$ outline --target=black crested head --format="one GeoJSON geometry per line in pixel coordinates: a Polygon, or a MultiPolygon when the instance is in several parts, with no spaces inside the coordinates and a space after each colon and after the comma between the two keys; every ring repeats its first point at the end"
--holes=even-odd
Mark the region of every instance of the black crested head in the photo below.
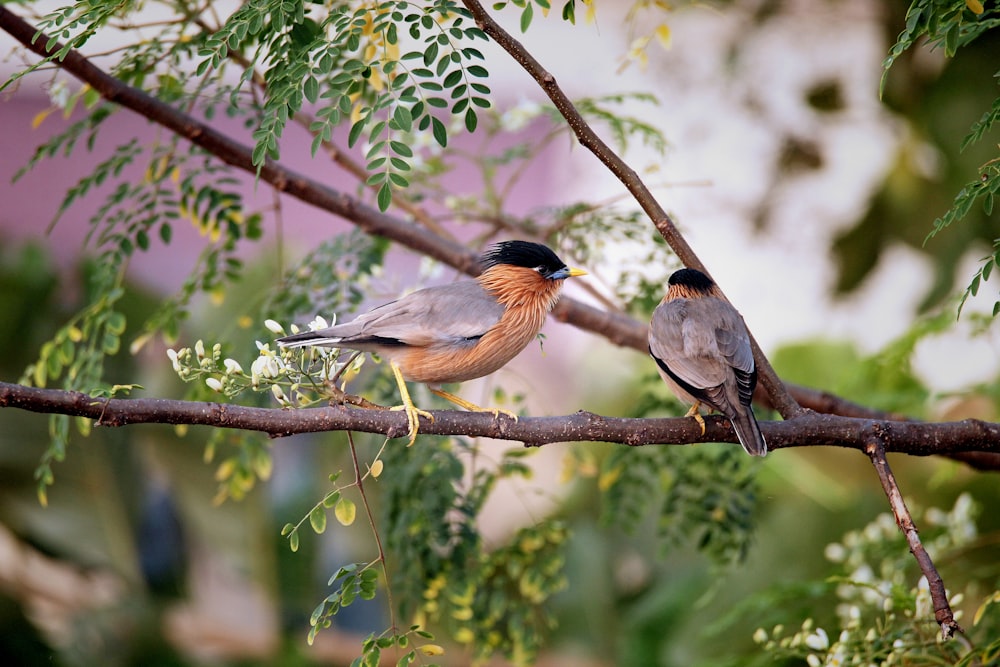
{"type": "Polygon", "coordinates": [[[548,277],[558,274],[567,269],[566,265],[551,249],[544,245],[528,241],[512,240],[497,243],[489,247],[481,257],[483,271],[498,265],[506,265],[522,267],[537,270],[541,276],[548,277]]]}
{"type": "Polygon", "coordinates": [[[707,294],[711,292],[715,284],[709,277],[699,270],[688,268],[684,268],[673,273],[668,280],[669,285],[687,289],[693,291],[707,294]]]}

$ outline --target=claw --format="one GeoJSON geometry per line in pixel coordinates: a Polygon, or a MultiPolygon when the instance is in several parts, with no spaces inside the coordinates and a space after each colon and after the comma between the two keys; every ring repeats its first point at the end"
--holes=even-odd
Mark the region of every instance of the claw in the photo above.
{"type": "Polygon", "coordinates": [[[692,417],[696,420],[700,427],[702,436],[704,436],[706,432],[706,424],[702,416],[700,415],[699,410],[702,402],[697,401],[687,412],[683,417],[692,417]]]}
{"type": "Polygon", "coordinates": [[[395,376],[403,403],[403,405],[392,408],[394,410],[405,410],[409,429],[409,436],[408,447],[413,445],[417,436],[419,425],[419,417],[423,416],[433,423],[434,419],[432,414],[415,406],[410,396],[400,370],[397,364],[393,362],[391,367],[395,376]]]}
{"type": "MultiPolygon", "coordinates": [[[[423,416],[433,423],[434,419],[433,414],[418,408],[410,400],[409,405],[392,406],[389,410],[396,411],[405,411],[407,417],[409,438],[407,446],[413,446],[419,429],[419,417],[423,416]]],[[[409,400],[409,396],[405,396],[405,400],[409,400]]]]}

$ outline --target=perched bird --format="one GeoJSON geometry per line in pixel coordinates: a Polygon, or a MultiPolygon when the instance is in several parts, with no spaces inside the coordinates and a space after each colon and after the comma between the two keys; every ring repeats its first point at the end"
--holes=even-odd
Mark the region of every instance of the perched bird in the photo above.
{"type": "Polygon", "coordinates": [[[757,381],[757,371],[747,330],[737,310],[726,301],[715,283],[703,273],[694,269],[681,269],[669,276],[667,293],[653,313],[648,336],[650,354],[657,363],[660,375],[680,400],[693,405],[685,416],[693,416],[699,423],[704,435],[706,425],[697,411],[704,404],[727,417],[731,422],[742,446],[751,456],[764,456],[768,450],[751,407],[751,400],[757,381]]]}
{"type": "Polygon", "coordinates": [[[431,391],[468,410],[500,413],[495,409],[485,409],[442,390],[435,385],[465,381],[491,374],[509,362],[535,338],[559,296],[564,279],[587,274],[583,270],[569,267],[549,248],[541,244],[517,240],[500,242],[489,247],[481,258],[482,273],[478,278],[421,289],[363,314],[352,321],[324,329],[296,334],[279,339],[278,344],[286,347],[319,346],[345,348],[376,353],[389,361],[399,389],[408,420],[411,446],[417,434],[420,415],[432,419],[430,413],[419,409],[412,403],[405,380],[431,385],[431,391]]]}

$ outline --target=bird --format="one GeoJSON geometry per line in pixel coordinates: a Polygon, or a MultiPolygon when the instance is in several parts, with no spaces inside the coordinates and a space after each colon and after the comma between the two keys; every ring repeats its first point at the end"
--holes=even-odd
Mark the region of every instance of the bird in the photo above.
{"type": "Polygon", "coordinates": [[[748,332],[740,314],[724,297],[716,284],[704,272],[685,267],[673,273],[668,279],[667,292],[653,313],[648,334],[649,352],[657,365],[660,376],[680,400],[692,406],[684,417],[695,417],[705,434],[705,423],[698,410],[703,404],[729,418],[744,450],[752,456],[765,456],[768,448],[751,407],[751,400],[757,381],[757,372],[748,332]]]}
{"type": "Polygon", "coordinates": [[[461,382],[489,375],[507,364],[537,336],[547,315],[557,302],[565,279],[585,275],[587,271],[569,267],[546,245],[522,240],[506,240],[489,246],[480,257],[481,274],[474,279],[423,288],[369,311],[346,323],[277,339],[279,346],[291,348],[309,346],[344,348],[377,354],[388,361],[396,380],[403,405],[395,407],[406,412],[409,429],[409,446],[415,442],[421,416],[433,421],[431,414],[414,406],[405,381],[427,384],[433,393],[471,411],[503,412],[516,420],[516,415],[504,410],[483,408],[441,389],[440,384],[461,382]]]}

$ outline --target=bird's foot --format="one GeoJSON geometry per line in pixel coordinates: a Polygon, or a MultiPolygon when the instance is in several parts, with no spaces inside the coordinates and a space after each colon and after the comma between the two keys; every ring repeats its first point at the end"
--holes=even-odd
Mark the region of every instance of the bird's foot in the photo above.
{"type": "Polygon", "coordinates": [[[404,405],[394,406],[389,410],[398,411],[405,411],[409,429],[409,437],[407,445],[408,447],[413,445],[417,436],[419,428],[419,417],[423,416],[432,423],[434,422],[434,416],[429,412],[418,408],[411,403],[404,405]]]}
{"type": "Polygon", "coordinates": [[[492,412],[495,418],[498,418],[501,413],[515,422],[519,421],[518,420],[518,415],[512,411],[500,408],[491,408],[486,410],[492,412]]]}
{"type": "Polygon", "coordinates": [[[495,419],[499,418],[501,413],[516,422],[518,419],[518,415],[511,411],[500,408],[485,408],[448,392],[438,389],[430,388],[431,392],[471,412],[487,412],[492,413],[495,419]]]}
{"type": "Polygon", "coordinates": [[[704,436],[706,432],[706,424],[703,417],[700,415],[699,410],[701,403],[697,401],[687,412],[683,417],[692,417],[696,420],[700,427],[701,435],[704,436]]]}

